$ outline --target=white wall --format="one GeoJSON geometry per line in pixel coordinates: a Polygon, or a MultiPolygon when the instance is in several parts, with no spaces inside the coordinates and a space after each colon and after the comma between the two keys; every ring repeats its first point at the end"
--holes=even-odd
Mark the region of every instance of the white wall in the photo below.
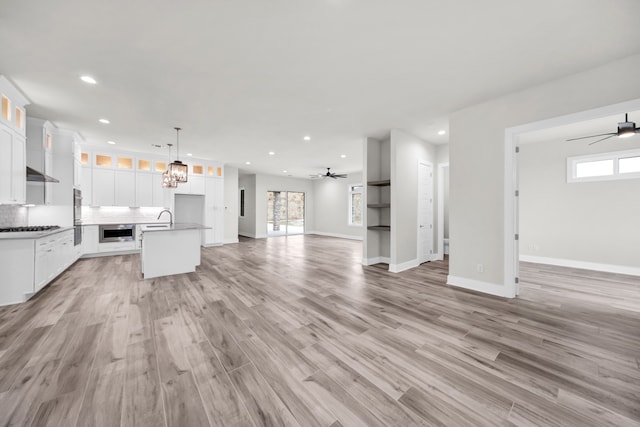
{"type": "Polygon", "coordinates": [[[238,169],[234,167],[226,166],[224,168],[224,203],[225,207],[224,220],[224,243],[234,243],[238,242],[239,212],[239,201],[238,199],[239,193],[238,189],[239,185],[238,169]]]}
{"type": "Polygon", "coordinates": [[[245,189],[245,216],[243,217],[238,216],[238,234],[242,236],[256,238],[256,174],[246,175],[239,175],[238,183],[239,189],[245,189]]]}
{"type": "Polygon", "coordinates": [[[505,274],[505,263],[513,260],[505,259],[505,237],[504,226],[506,219],[504,208],[505,174],[505,129],[550,118],[640,98],[640,85],[632,84],[640,73],[640,54],[603,66],[538,86],[456,112],[450,118],[450,246],[449,283],[500,295],[504,294],[505,274]],[[478,264],[483,264],[483,272],[478,271],[478,264]]]}
{"type": "Polygon", "coordinates": [[[559,140],[521,145],[518,158],[520,175],[520,258],[543,257],[556,264],[566,260],[640,268],[640,198],[636,196],[640,187],[640,179],[629,179],[610,181],[567,183],[566,174],[566,157],[640,148],[640,136],[623,140],[615,138],[590,146],[587,141],[578,141],[571,143],[559,140]]]}
{"type": "MultiPolygon", "coordinates": [[[[314,215],[315,219],[315,228],[311,230],[307,228],[308,232],[312,231],[313,233],[338,237],[357,239],[362,239],[363,233],[363,227],[349,225],[349,187],[356,184],[367,184],[363,182],[362,173],[349,173],[347,179],[319,179],[313,181],[313,190],[315,211],[314,215]]],[[[364,205],[362,209],[367,209],[364,205]]]]}
{"type": "MultiPolygon", "coordinates": [[[[391,258],[391,264],[400,265],[417,261],[418,255],[417,251],[418,207],[418,161],[425,161],[433,166],[434,182],[437,169],[436,162],[436,151],[434,145],[402,131],[394,129],[391,133],[391,258]]],[[[434,252],[437,245],[434,231],[434,240],[433,244],[434,252]]],[[[438,186],[434,186],[433,194],[435,199],[435,190],[438,186]]]]}

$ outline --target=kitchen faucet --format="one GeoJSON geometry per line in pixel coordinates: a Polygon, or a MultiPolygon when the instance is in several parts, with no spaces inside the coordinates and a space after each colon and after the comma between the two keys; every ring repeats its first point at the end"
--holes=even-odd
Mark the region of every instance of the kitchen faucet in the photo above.
{"type": "Polygon", "coordinates": [[[173,219],[171,211],[169,209],[165,209],[161,211],[158,216],[157,219],[160,219],[161,215],[166,212],[169,213],[170,217],[170,225],[174,224],[173,223],[173,219]]]}

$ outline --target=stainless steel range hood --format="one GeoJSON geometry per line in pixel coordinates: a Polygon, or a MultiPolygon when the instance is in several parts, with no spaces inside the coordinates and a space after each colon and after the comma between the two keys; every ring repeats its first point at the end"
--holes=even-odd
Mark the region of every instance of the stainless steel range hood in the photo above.
{"type": "Polygon", "coordinates": [[[26,168],[26,180],[30,182],[46,182],[59,183],[59,180],[42,173],[28,166],[26,168]]]}

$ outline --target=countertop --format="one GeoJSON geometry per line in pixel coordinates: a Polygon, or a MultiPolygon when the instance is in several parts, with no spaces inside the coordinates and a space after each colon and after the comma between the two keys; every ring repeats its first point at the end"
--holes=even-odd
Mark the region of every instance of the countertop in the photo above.
{"type": "Polygon", "coordinates": [[[137,225],[154,224],[169,224],[165,221],[149,221],[145,222],[135,221],[103,221],[101,222],[83,222],[79,225],[86,226],[91,226],[108,225],[131,224],[137,225]]]}
{"type": "Polygon", "coordinates": [[[20,232],[6,232],[0,233],[0,240],[6,240],[29,239],[37,239],[45,237],[66,231],[75,229],[72,225],[68,227],[62,227],[52,230],[42,231],[20,232]]]}
{"type": "Polygon", "coordinates": [[[173,224],[153,224],[143,225],[141,230],[143,233],[148,232],[163,232],[170,231],[193,230],[198,230],[211,229],[211,227],[207,227],[201,224],[193,223],[175,223],[173,224]]]}

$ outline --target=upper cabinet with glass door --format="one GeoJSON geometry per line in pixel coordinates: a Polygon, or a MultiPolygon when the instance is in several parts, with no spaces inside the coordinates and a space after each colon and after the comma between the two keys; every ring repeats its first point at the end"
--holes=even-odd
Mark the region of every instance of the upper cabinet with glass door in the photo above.
{"type": "Polygon", "coordinates": [[[0,74],[0,122],[12,130],[20,135],[25,136],[25,122],[26,118],[25,107],[28,103],[27,98],[5,77],[0,74]]]}

